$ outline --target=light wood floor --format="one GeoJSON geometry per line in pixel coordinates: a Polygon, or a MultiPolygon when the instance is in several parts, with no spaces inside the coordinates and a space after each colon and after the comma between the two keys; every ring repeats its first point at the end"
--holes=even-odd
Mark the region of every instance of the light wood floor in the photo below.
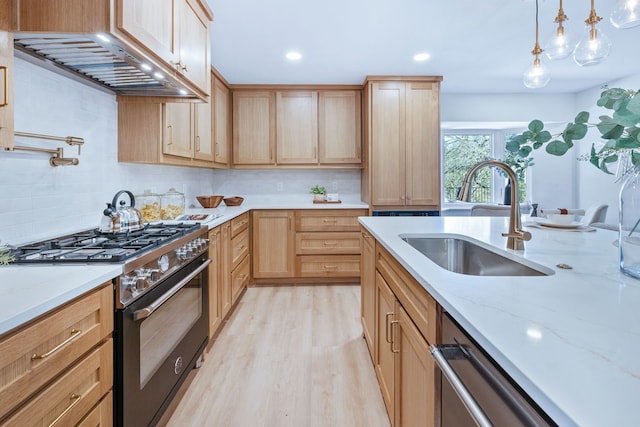
{"type": "Polygon", "coordinates": [[[299,427],[363,427],[390,426],[370,357],[363,338],[360,320],[360,291],[358,286],[301,286],[297,287],[261,287],[248,289],[215,343],[168,423],[172,427],[196,426],[245,427],[253,426],[280,427],[292,426],[299,427]]]}

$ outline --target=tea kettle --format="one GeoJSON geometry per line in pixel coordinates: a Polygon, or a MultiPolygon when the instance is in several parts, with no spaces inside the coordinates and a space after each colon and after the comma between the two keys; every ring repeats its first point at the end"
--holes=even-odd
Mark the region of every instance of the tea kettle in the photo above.
{"type": "Polygon", "coordinates": [[[141,212],[135,208],[135,199],[133,193],[127,190],[122,190],[116,193],[111,203],[107,203],[107,207],[103,212],[103,217],[101,222],[100,231],[106,233],[125,233],[142,229],[144,225],[141,212]],[[128,207],[125,200],[119,200],[120,196],[124,193],[128,194],[130,202],[128,207]]]}

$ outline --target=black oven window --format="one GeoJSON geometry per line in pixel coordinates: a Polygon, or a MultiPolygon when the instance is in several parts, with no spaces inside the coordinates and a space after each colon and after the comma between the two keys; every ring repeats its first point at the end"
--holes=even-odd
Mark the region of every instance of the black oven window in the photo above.
{"type": "Polygon", "coordinates": [[[197,276],[155,311],[147,318],[143,320],[140,326],[140,388],[142,389],[168,356],[172,352],[202,315],[203,298],[201,277],[197,276]]]}

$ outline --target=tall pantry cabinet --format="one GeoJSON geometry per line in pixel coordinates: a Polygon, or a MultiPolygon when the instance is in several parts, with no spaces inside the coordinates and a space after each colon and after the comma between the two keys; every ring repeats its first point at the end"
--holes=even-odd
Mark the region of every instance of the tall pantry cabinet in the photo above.
{"type": "Polygon", "coordinates": [[[441,76],[399,77],[367,77],[364,90],[364,117],[365,162],[362,174],[362,200],[370,204],[370,210],[406,209],[411,210],[440,210],[440,135],[439,94],[441,76]]]}

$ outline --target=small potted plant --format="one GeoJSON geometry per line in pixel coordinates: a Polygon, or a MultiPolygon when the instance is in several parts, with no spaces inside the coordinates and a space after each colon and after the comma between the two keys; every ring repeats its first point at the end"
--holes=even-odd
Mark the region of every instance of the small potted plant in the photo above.
{"type": "Polygon", "coordinates": [[[317,201],[321,201],[319,202],[325,201],[326,197],[327,189],[323,186],[315,185],[310,188],[310,193],[313,194],[313,198],[314,202],[317,201]]]}

